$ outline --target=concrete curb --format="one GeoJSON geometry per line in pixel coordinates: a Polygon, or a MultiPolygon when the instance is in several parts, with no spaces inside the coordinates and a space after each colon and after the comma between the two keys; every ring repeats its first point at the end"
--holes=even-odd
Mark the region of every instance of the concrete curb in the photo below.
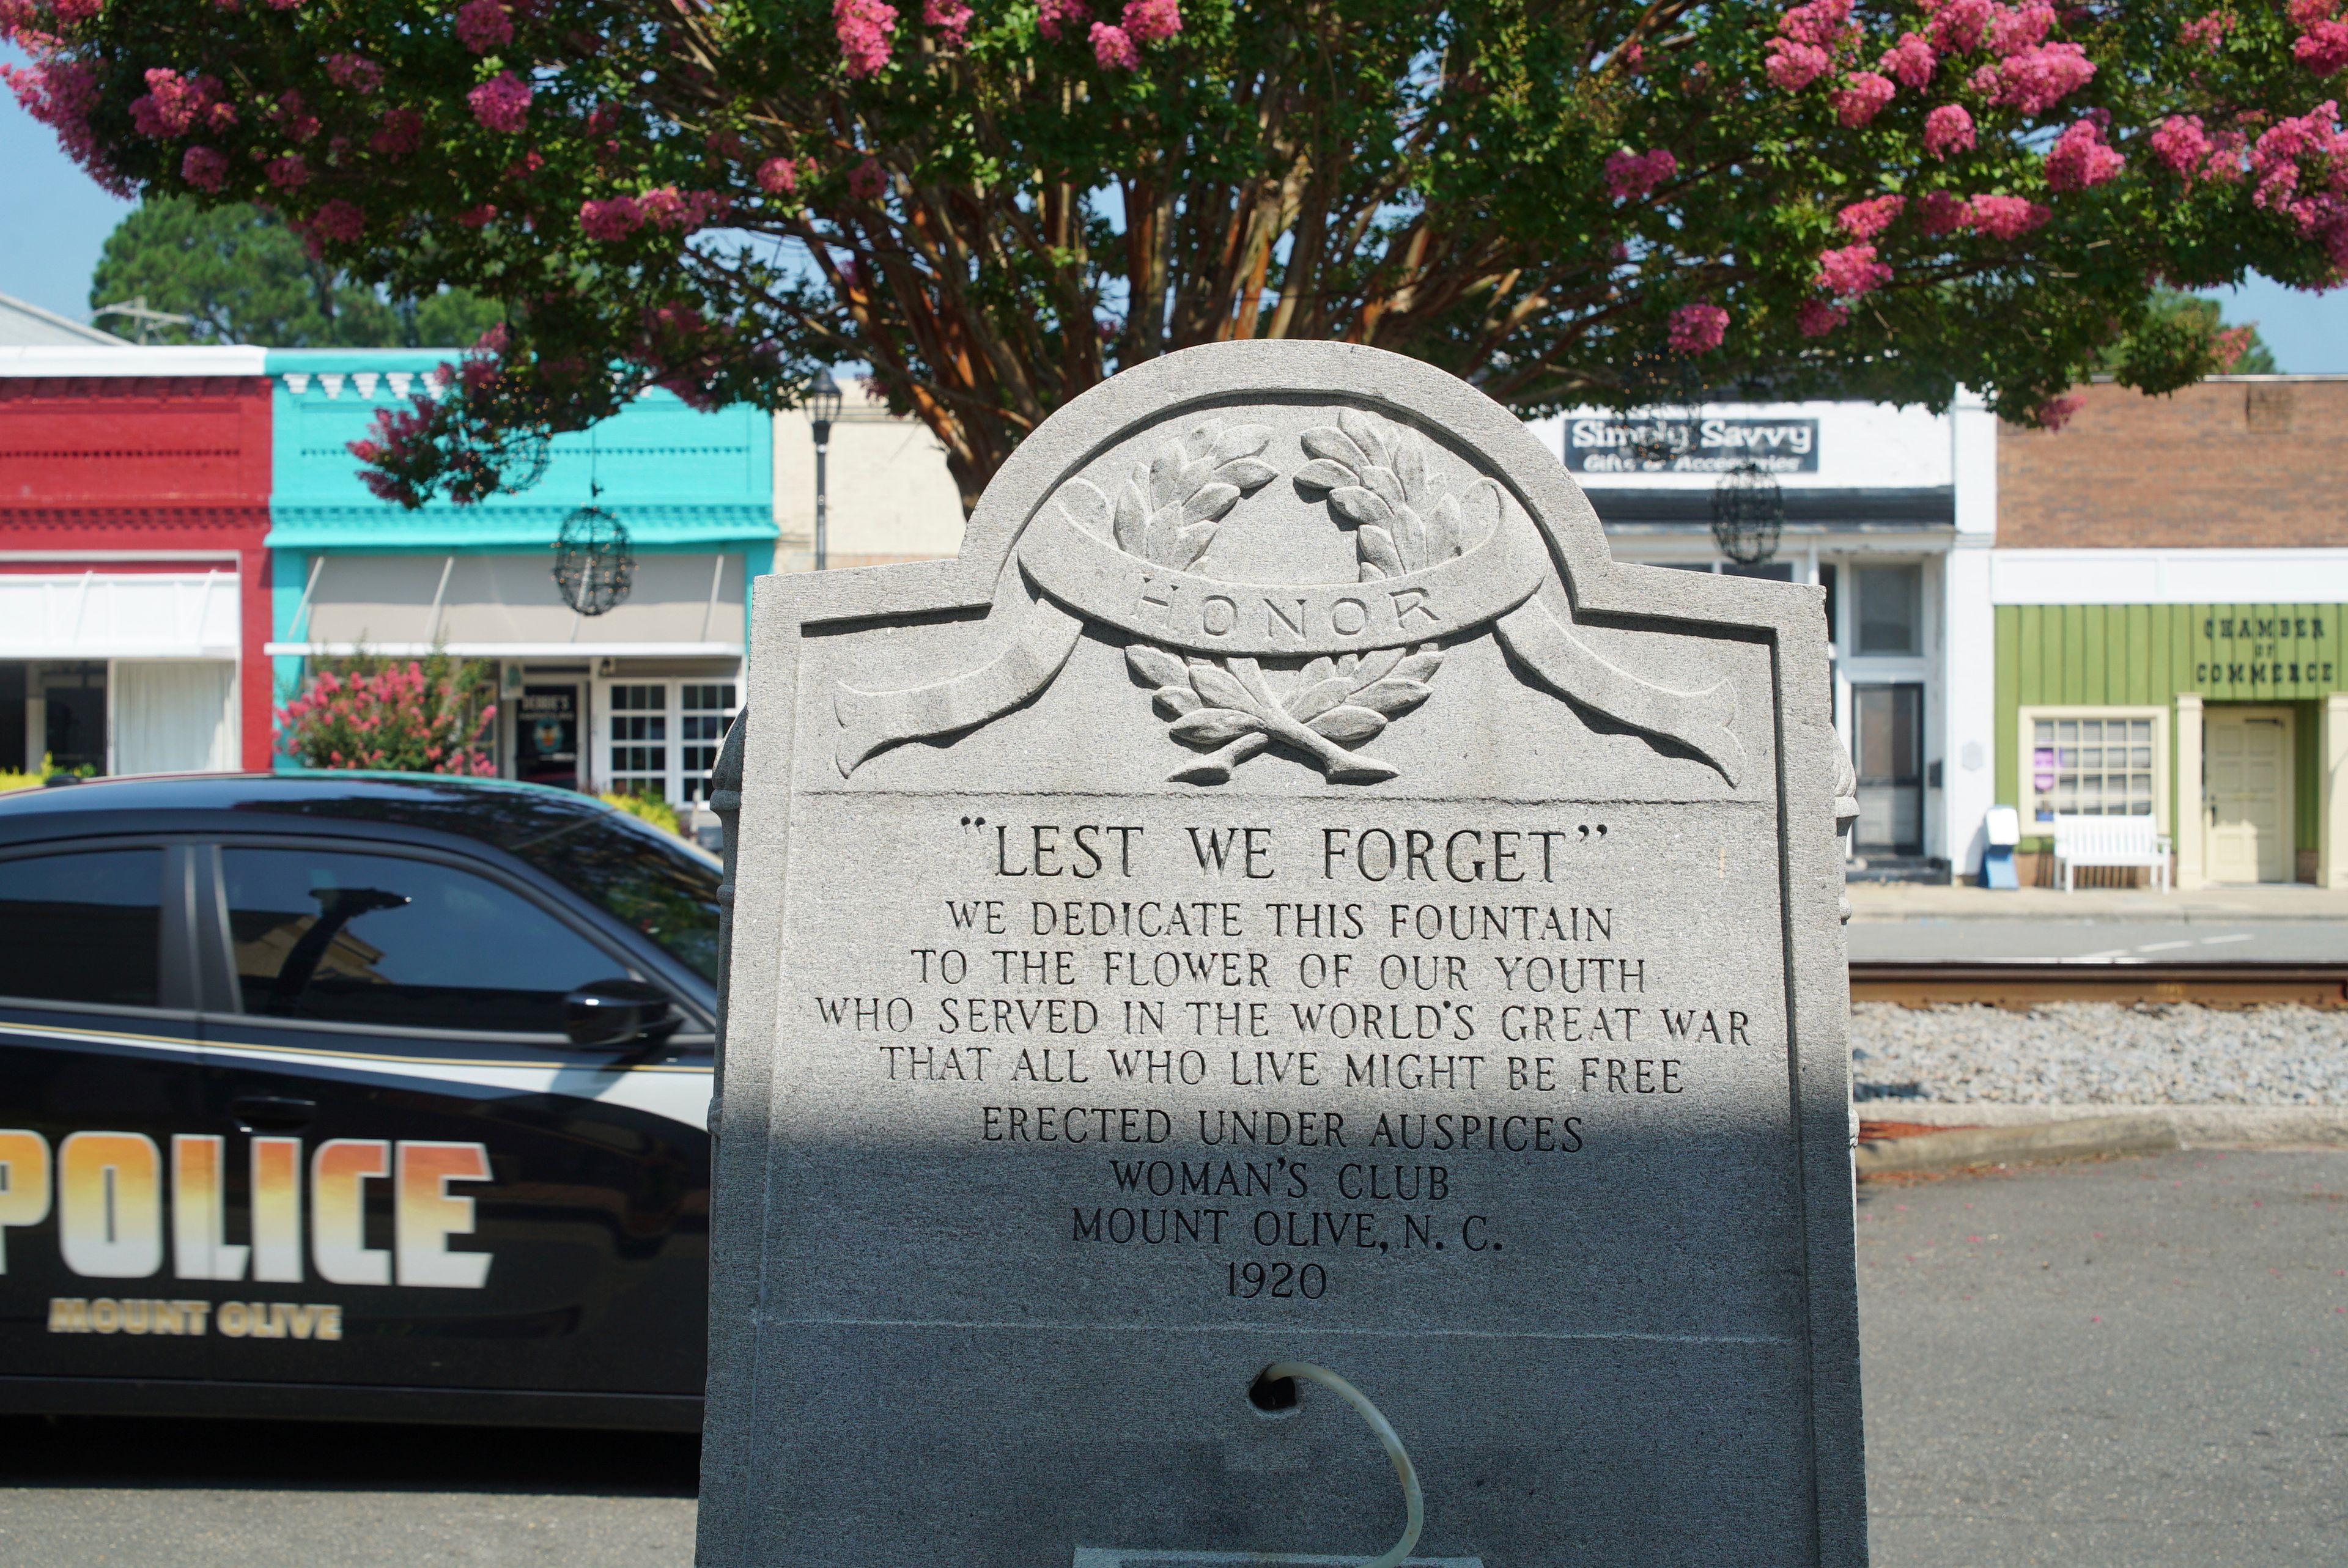
{"type": "Polygon", "coordinates": [[[1859,1144],[1853,1155],[1859,1175],[1932,1170],[1982,1164],[2087,1158],[2114,1154],[2170,1152],[2181,1147],[2177,1128],[2167,1119],[2149,1116],[2121,1116],[2003,1127],[1982,1127],[1921,1134],[1859,1144]]]}
{"type": "MultiPolygon", "coordinates": [[[[2348,1106],[2260,1106],[2224,1104],[2024,1104],[1982,1102],[1939,1102],[1884,1100],[1855,1104],[1855,1117],[1999,1131],[2108,1122],[2156,1121],[2172,1130],[2176,1146],[2249,1147],[2290,1145],[2348,1148],[2348,1106]]],[[[1947,1134],[1920,1134],[1920,1138],[1936,1141],[1947,1134]]]]}

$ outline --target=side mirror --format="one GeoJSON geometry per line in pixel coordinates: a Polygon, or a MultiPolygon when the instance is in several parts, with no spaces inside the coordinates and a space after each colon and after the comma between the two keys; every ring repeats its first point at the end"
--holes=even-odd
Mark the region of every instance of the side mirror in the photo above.
{"type": "Polygon", "coordinates": [[[564,1031],[574,1045],[593,1049],[618,1049],[662,1040],[678,1029],[685,1020],[666,994],[647,983],[626,978],[593,981],[567,994],[564,999],[564,1031]]]}

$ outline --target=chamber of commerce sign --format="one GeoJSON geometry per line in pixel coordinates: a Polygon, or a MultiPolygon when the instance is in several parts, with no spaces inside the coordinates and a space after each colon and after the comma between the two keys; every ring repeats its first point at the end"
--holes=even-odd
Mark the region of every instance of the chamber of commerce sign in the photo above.
{"type": "Polygon", "coordinates": [[[1748,463],[1772,474],[1813,473],[1818,471],[1818,422],[1816,418],[1781,419],[1713,417],[1655,419],[1619,416],[1576,417],[1568,421],[1564,456],[1569,470],[1590,473],[1722,473],[1748,463]],[[1673,456],[1660,459],[1653,454],[1667,443],[1673,456]]]}
{"type": "Polygon", "coordinates": [[[2341,652],[2336,606],[2284,605],[2281,606],[2204,606],[2193,612],[2193,630],[2198,632],[2191,683],[2207,697],[2315,697],[2338,689],[2335,674],[2341,652]]]}

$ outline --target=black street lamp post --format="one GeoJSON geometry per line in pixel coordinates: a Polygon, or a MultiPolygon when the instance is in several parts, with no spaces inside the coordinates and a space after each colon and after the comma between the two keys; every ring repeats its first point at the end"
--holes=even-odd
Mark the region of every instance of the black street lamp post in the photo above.
{"type": "Polygon", "coordinates": [[[831,427],[843,404],[840,390],[828,370],[819,370],[808,389],[806,403],[814,438],[816,493],[814,528],[814,569],[819,571],[827,568],[827,456],[831,427]]]}

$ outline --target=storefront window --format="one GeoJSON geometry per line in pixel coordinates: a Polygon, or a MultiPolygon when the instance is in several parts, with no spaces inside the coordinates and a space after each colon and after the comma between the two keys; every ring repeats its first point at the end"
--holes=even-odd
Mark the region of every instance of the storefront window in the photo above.
{"type": "Polygon", "coordinates": [[[2036,823],[2051,823],[2055,815],[2154,815],[2156,808],[2154,777],[2156,749],[2153,720],[2148,717],[2034,719],[2028,779],[2036,823]]]}
{"type": "Polygon", "coordinates": [[[1914,564],[1859,567],[1856,571],[1858,623],[1857,653],[1860,655],[1914,655],[1921,652],[1921,568],[1914,564]]]}
{"type": "Polygon", "coordinates": [[[659,682],[614,683],[605,688],[608,725],[603,787],[615,792],[654,794],[681,806],[706,799],[708,779],[738,703],[738,686],[733,682],[659,682]]]}

